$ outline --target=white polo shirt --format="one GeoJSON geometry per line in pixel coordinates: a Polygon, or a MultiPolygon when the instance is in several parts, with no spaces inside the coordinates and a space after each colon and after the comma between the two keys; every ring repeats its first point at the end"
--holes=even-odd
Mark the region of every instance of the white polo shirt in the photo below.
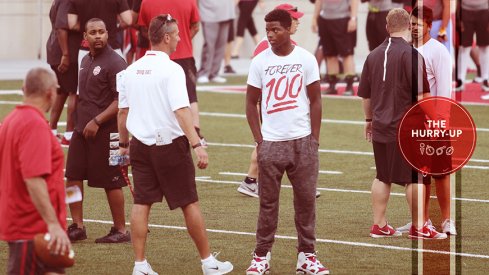
{"type": "Polygon", "coordinates": [[[163,134],[173,139],[178,138],[184,134],[175,116],[174,111],[184,107],[190,107],[186,86],[185,74],[181,66],[170,60],[166,53],[159,51],[147,51],[146,55],[131,65],[125,70],[117,74],[117,89],[119,93],[119,108],[129,108],[127,123],[126,127],[131,134],[144,144],[148,145],[152,145],[156,144],[156,134],[163,134]]]}
{"type": "Polygon", "coordinates": [[[271,141],[283,141],[301,138],[311,134],[310,107],[310,102],[307,93],[306,86],[320,79],[317,61],[313,55],[299,46],[295,46],[292,52],[286,56],[278,56],[269,48],[253,58],[249,71],[247,83],[252,86],[261,89],[262,93],[261,100],[261,106],[263,122],[261,129],[264,140],[271,141]]]}

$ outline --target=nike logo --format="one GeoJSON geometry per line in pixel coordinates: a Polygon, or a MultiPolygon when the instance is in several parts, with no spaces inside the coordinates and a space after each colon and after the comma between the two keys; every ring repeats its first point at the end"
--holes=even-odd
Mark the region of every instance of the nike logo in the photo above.
{"type": "Polygon", "coordinates": [[[391,234],[389,230],[387,231],[383,231],[379,229],[380,232],[384,234],[389,235],[391,234]]]}
{"type": "Polygon", "coordinates": [[[139,271],[139,273],[145,275],[149,275],[149,273],[146,273],[139,271]]]}
{"type": "Polygon", "coordinates": [[[418,231],[417,230],[417,234],[421,235],[425,237],[429,237],[430,235],[430,233],[425,233],[418,231]]]}
{"type": "Polygon", "coordinates": [[[216,266],[217,267],[209,267],[209,269],[218,270],[220,269],[216,266]]]}

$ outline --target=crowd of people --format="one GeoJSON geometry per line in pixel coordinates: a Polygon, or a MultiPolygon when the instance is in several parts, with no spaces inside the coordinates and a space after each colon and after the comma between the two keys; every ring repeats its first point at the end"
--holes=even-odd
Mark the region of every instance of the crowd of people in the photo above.
{"type": "MultiPolygon", "coordinates": [[[[322,111],[320,82],[329,83],[325,94],[337,94],[336,84],[343,79],[346,83],[345,95],[355,95],[354,82],[358,80],[354,64],[359,0],[316,0],[311,28],[320,35],[316,54],[310,53],[291,39],[304,13],[289,4],[279,4],[265,15],[265,37],[260,41],[251,13],[260,1],[254,0],[178,0],[54,0],[50,12],[52,31],[47,43],[47,60],[53,71],[37,68],[29,71],[23,83],[24,102],[6,117],[0,127],[0,217],[0,238],[9,244],[8,274],[65,274],[62,268],[46,265],[36,258],[32,240],[35,234],[49,232],[54,254],[69,252],[71,243],[88,239],[83,217],[84,181],[91,187],[104,188],[113,222],[108,234],[96,239],[96,243],[132,243],[135,256],[133,274],[157,274],[147,260],[145,252],[151,206],[165,199],[170,209],[181,209],[189,234],[199,252],[203,274],[226,274],[234,269],[230,262],[220,261],[211,253],[195,181],[194,152],[199,170],[208,166],[207,143],[200,130],[196,83],[227,82],[220,74],[223,61],[227,72],[233,71],[229,60],[239,55],[245,28],[249,31],[256,44],[248,74],[246,94],[246,115],[256,146],[252,154],[248,175],[238,188],[238,193],[259,198],[260,207],[257,219],[256,244],[247,275],[260,275],[270,272],[271,252],[277,227],[281,179],[286,172],[293,186],[295,218],[298,239],[296,272],[303,274],[329,274],[329,269],[318,260],[315,249],[316,200],[320,193],[316,190],[319,165],[318,152],[322,111]],[[126,229],[123,187],[128,185],[125,168],[107,161],[115,156],[130,156],[134,183],[130,230],[126,229]],[[66,225],[65,186],[79,190],[82,199],[68,204],[73,224],[66,225]],[[204,42],[200,70],[196,69],[192,40],[199,31],[203,32],[204,42]],[[57,124],[66,99],[68,103],[66,132],[61,136],[57,131],[57,124]],[[236,36],[233,28],[236,4],[240,11],[236,36]],[[321,78],[319,67],[324,57],[328,73],[321,78]],[[12,200],[26,203],[16,211],[11,211],[12,200]],[[69,146],[64,176],[64,156],[60,145],[69,146]],[[43,120],[44,112],[50,112],[49,126],[43,120]]],[[[430,178],[423,178],[402,157],[396,142],[396,127],[405,111],[419,100],[431,95],[451,98],[453,72],[450,49],[459,44],[456,91],[461,91],[466,77],[467,62],[476,33],[481,88],[489,92],[489,8],[487,0],[468,0],[461,3],[461,41],[454,44],[452,15],[449,0],[426,0],[421,4],[400,0],[370,0],[366,28],[370,53],[361,72],[357,95],[362,98],[365,118],[365,138],[372,143],[377,173],[372,185],[373,224],[369,236],[376,238],[401,236],[404,231],[413,239],[443,239],[457,234],[450,207],[451,193],[449,176],[434,176],[442,220],[439,232],[429,218],[430,178]],[[404,185],[412,218],[411,222],[396,229],[387,222],[386,211],[392,183],[404,185]],[[473,21],[475,17],[484,19],[482,23],[473,21]]]]}

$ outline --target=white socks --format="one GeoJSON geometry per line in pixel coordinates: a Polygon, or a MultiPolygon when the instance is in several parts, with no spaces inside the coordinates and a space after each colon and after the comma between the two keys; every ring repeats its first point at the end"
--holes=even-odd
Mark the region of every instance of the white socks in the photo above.
{"type": "Polygon", "coordinates": [[[460,46],[459,48],[458,61],[458,67],[457,78],[459,79],[464,83],[466,79],[466,76],[468,65],[470,58],[470,54],[471,48],[469,47],[464,47],[460,46]]]}
{"type": "Polygon", "coordinates": [[[213,255],[211,254],[210,256],[205,259],[201,259],[201,263],[204,265],[206,265],[213,264],[215,261],[215,259],[213,255]]]}
{"type": "Polygon", "coordinates": [[[479,49],[480,55],[479,55],[481,70],[481,76],[483,80],[489,80],[489,46],[484,46],[486,47],[479,47],[479,49]]]}
{"type": "Polygon", "coordinates": [[[135,266],[142,265],[147,265],[147,261],[145,258],[145,260],[140,262],[136,261],[135,262],[135,266]]]}

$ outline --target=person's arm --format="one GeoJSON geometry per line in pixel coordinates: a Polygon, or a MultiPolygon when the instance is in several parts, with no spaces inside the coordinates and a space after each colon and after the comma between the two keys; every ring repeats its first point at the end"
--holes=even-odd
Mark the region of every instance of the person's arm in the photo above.
{"type": "Polygon", "coordinates": [[[83,134],[85,138],[93,138],[97,135],[98,130],[103,123],[117,116],[118,110],[118,101],[114,100],[105,110],[96,116],[91,120],[88,122],[83,131],[83,134]]]}
{"type": "Polygon", "coordinates": [[[370,98],[364,98],[363,97],[362,102],[364,113],[366,123],[364,129],[364,133],[365,139],[369,142],[373,141],[372,140],[372,120],[373,116],[371,106],[371,102],[370,98]]]}
{"type": "Polygon", "coordinates": [[[193,22],[195,23],[191,23],[190,28],[190,36],[192,40],[194,36],[199,32],[200,28],[200,23],[198,22],[193,22]]]}
{"type": "Polygon", "coordinates": [[[175,110],[174,112],[178,122],[183,131],[185,135],[189,141],[196,154],[198,162],[197,167],[201,169],[205,169],[208,165],[208,155],[206,151],[200,144],[200,139],[194,127],[192,120],[192,115],[189,107],[186,107],[175,110]]]}
{"type": "Polygon", "coordinates": [[[263,138],[260,127],[259,114],[257,107],[256,107],[261,96],[261,89],[247,84],[246,99],[246,115],[249,126],[254,138],[255,142],[259,145],[263,140],[263,138]]]}
{"type": "Polygon", "coordinates": [[[313,14],[312,19],[311,27],[313,32],[316,33],[318,32],[318,23],[317,23],[319,16],[321,8],[322,0],[316,0],[313,14]]]}
{"type": "Polygon", "coordinates": [[[126,28],[132,25],[133,23],[133,16],[131,12],[132,11],[128,9],[120,13],[119,16],[120,27],[122,28],[126,28]]]}
{"type": "Polygon", "coordinates": [[[312,136],[319,142],[321,123],[322,113],[322,104],[320,88],[320,82],[316,81],[306,86],[308,96],[310,103],[310,112],[311,126],[312,136]]]}
{"type": "Polygon", "coordinates": [[[60,46],[62,53],[60,63],[58,66],[58,70],[61,74],[62,73],[66,72],[69,66],[70,62],[69,54],[68,41],[68,31],[64,29],[58,28],[60,29],[56,29],[57,37],[59,46],[60,46]]]}
{"type": "MultiPolygon", "coordinates": [[[[119,142],[122,143],[129,143],[129,133],[126,126],[127,119],[129,108],[119,108],[117,119],[119,136],[119,142]]],[[[129,147],[125,148],[121,147],[119,147],[119,151],[120,155],[125,155],[129,154],[129,147]]]]}
{"type": "Polygon", "coordinates": [[[351,0],[350,9],[350,19],[348,22],[347,32],[354,32],[357,28],[357,18],[358,10],[359,0],[351,0]]]}
{"type": "Polygon", "coordinates": [[[444,42],[448,40],[447,29],[450,18],[450,0],[442,0],[442,23],[439,30],[437,39],[441,42],[444,42]]]}
{"type": "Polygon", "coordinates": [[[80,26],[80,22],[78,20],[78,16],[77,14],[73,14],[69,13],[68,16],[68,25],[70,30],[81,31],[80,26]]]}
{"type": "Polygon", "coordinates": [[[34,177],[32,178],[24,179],[28,192],[33,203],[41,217],[47,225],[48,233],[52,236],[47,247],[56,255],[63,255],[69,252],[71,248],[71,244],[65,230],[61,226],[58,220],[54,209],[51,203],[45,179],[41,177],[34,177]]]}

